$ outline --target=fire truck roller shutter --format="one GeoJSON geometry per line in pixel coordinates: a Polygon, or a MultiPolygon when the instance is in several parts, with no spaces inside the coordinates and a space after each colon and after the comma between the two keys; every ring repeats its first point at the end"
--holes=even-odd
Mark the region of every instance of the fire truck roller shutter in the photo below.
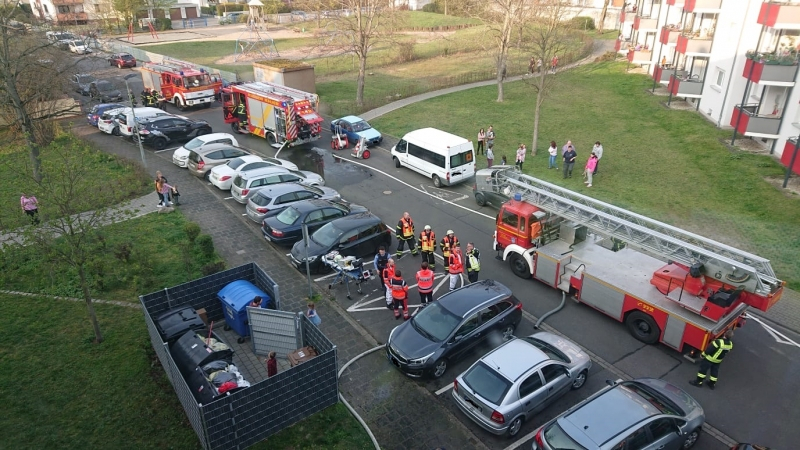
{"type": "Polygon", "coordinates": [[[310,125],[323,122],[325,120],[318,115],[319,114],[313,113],[307,113],[309,114],[305,114],[301,115],[302,119],[310,125]]]}

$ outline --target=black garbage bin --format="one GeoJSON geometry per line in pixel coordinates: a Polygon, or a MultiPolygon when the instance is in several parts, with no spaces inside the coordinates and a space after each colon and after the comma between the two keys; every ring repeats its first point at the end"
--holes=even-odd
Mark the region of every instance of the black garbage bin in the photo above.
{"type": "Polygon", "coordinates": [[[217,342],[216,346],[212,341],[210,346],[206,344],[207,336],[198,335],[196,331],[188,331],[171,346],[171,353],[174,361],[185,378],[198,367],[213,361],[222,360],[232,364],[233,352],[229,346],[222,341],[217,335],[212,332],[211,338],[217,342]]]}
{"type": "Polygon", "coordinates": [[[160,334],[163,341],[172,344],[189,330],[201,330],[205,328],[205,324],[194,309],[190,307],[181,307],[166,311],[160,315],[155,320],[155,324],[160,334]]]}

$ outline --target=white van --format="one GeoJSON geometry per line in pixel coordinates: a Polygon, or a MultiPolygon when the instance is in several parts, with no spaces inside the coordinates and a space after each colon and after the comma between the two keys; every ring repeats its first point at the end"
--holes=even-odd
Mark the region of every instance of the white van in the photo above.
{"type": "Polygon", "coordinates": [[[434,186],[439,187],[443,185],[450,186],[469,180],[475,174],[475,156],[472,142],[464,138],[433,128],[424,128],[407,133],[392,149],[391,154],[396,167],[406,167],[432,179],[434,186]]]}
{"type": "Polygon", "coordinates": [[[132,137],[133,133],[133,118],[134,114],[137,119],[150,118],[161,116],[174,116],[174,115],[160,109],[152,107],[135,107],[132,114],[130,106],[129,107],[116,111],[117,122],[119,123],[119,131],[122,136],[132,137]]]}

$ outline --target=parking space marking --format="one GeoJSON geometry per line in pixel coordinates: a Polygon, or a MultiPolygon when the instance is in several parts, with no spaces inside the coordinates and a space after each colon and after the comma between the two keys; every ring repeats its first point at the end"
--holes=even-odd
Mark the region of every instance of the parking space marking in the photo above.
{"type": "Polygon", "coordinates": [[[800,343],[794,341],[778,331],[774,328],[768,325],[753,314],[748,312],[747,318],[755,321],[761,325],[765,330],[769,334],[775,339],[777,343],[782,344],[790,345],[800,347],[800,343]]]}
{"type": "MultiPolygon", "coordinates": [[[[446,197],[455,193],[451,190],[445,190],[438,188],[434,186],[427,186],[423,184],[419,184],[422,191],[431,196],[439,198],[441,200],[447,201],[446,197]],[[428,190],[433,190],[432,192],[428,190]]],[[[462,195],[449,201],[455,202],[467,199],[471,196],[468,195],[462,195]]]]}
{"type": "Polygon", "coordinates": [[[178,149],[180,147],[176,147],[176,148],[163,149],[161,150],[155,151],[152,153],[160,153],[170,151],[174,151],[178,149]]]}
{"type": "Polygon", "coordinates": [[[438,396],[452,389],[454,385],[453,383],[449,383],[449,384],[442,388],[441,388],[434,393],[438,396]]]}
{"type": "MultiPolygon", "coordinates": [[[[371,307],[367,308],[363,306],[369,305],[381,300],[385,301],[386,299],[385,295],[384,295],[368,300],[362,300],[358,301],[346,309],[349,312],[361,312],[381,310],[385,309],[385,306],[379,307],[371,307]]],[[[448,279],[443,273],[436,273],[433,279],[443,278],[441,282],[437,286],[434,291],[438,290],[448,279]]],[[[408,309],[416,309],[420,307],[420,303],[415,305],[408,305],[408,309]]],[[[410,289],[418,286],[417,284],[409,285],[410,289]]]]}

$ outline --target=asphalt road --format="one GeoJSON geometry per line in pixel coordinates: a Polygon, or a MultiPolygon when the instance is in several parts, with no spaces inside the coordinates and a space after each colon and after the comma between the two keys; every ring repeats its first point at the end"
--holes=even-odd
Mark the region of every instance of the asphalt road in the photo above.
{"type": "MultiPolygon", "coordinates": [[[[727,357],[721,369],[720,380],[715,391],[688,386],[698,367],[667,347],[644,345],[629,335],[624,325],[587,307],[568,300],[563,310],[550,317],[546,323],[596,355],[595,364],[586,386],[565,396],[523,426],[517,440],[496,437],[484,432],[455,409],[448,386],[454,377],[473,362],[488,346],[475,351],[467,360],[450,367],[442,380],[420,382],[431,394],[431,401],[442,402],[490,448],[529,448],[530,432],[543,423],[602,387],[606,379],[615,379],[620,372],[632,377],[654,377],[666,379],[685,389],[704,406],[708,424],[736,441],[758,443],[778,449],[792,449],[800,439],[800,430],[789,425],[800,421],[800,411],[795,404],[800,385],[800,336],[791,331],[752,319],[736,333],[734,350],[727,357]],[[599,364],[600,360],[609,364],[613,371],[599,364]]],[[[536,281],[517,278],[504,262],[495,260],[491,248],[495,208],[476,206],[469,184],[439,190],[428,180],[406,169],[395,169],[387,151],[375,150],[369,160],[353,160],[348,150],[333,152],[329,149],[330,135],[326,132],[316,146],[285,150],[278,156],[294,161],[301,169],[315,171],[325,177],[326,185],[338,190],[344,199],[366,206],[393,228],[404,211],[411,213],[419,231],[425,224],[431,225],[440,238],[447,229],[453,229],[462,243],[473,242],[482,252],[480,279],[492,278],[510,287],[523,302],[526,317],[515,334],[521,336],[535,332],[532,320],[557,307],[561,301],[561,293],[536,281]]],[[[377,281],[366,284],[362,296],[353,291],[353,300],[347,300],[344,286],[334,286],[332,290],[338,302],[380,342],[384,342],[391,329],[398,324],[384,305],[377,281]]],[[[84,69],[111,80],[124,90],[122,79],[132,69],[107,69],[107,62],[86,60],[84,69]]],[[[222,121],[221,109],[218,104],[210,109],[179,113],[194,119],[206,119],[216,131],[230,131],[222,121]]],[[[132,143],[95,131],[87,136],[102,146],[129,146],[131,159],[138,159],[138,150],[132,143]]],[[[250,136],[236,136],[242,145],[262,154],[275,155],[262,139],[250,136]]],[[[695,448],[713,450],[727,448],[721,441],[705,433],[695,448]]],[[[408,275],[418,271],[419,259],[406,254],[397,264],[408,275]]],[[[170,149],[158,153],[166,165],[172,163],[170,149]]],[[[316,276],[317,282],[326,289],[333,277],[316,276]]],[[[141,81],[132,79],[131,88],[138,93],[142,90],[141,81]]],[[[437,280],[437,296],[447,291],[447,285],[437,280]]],[[[208,185],[222,200],[231,196],[208,185]]],[[[245,220],[255,228],[258,224],[232,214],[231,220],[245,220]]],[[[244,207],[229,199],[234,206],[244,214],[244,207]]],[[[412,304],[417,304],[416,292],[411,289],[412,304]]]]}

